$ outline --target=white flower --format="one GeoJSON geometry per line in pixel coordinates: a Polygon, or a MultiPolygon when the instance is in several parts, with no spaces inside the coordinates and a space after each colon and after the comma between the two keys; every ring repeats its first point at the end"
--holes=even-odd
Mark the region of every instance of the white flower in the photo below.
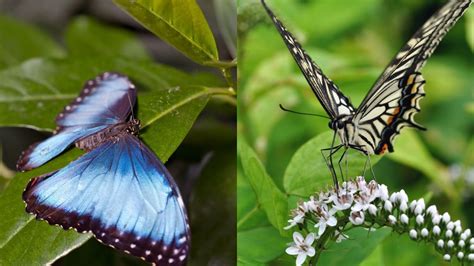
{"type": "Polygon", "coordinates": [[[474,238],[471,238],[469,242],[470,244],[474,244],[474,238]]]}
{"type": "Polygon", "coordinates": [[[459,240],[458,245],[459,247],[463,248],[465,245],[465,241],[463,240],[459,240]]]}
{"type": "Polygon", "coordinates": [[[393,204],[394,202],[394,204],[398,202],[399,198],[399,192],[395,192],[391,194],[389,199],[393,204]]]}
{"type": "Polygon", "coordinates": [[[392,202],[388,200],[387,199],[384,203],[384,209],[389,212],[393,211],[392,210],[392,206],[393,208],[392,202]]]}
{"type": "Polygon", "coordinates": [[[459,233],[460,235],[462,231],[462,227],[460,226],[456,226],[454,232],[459,235],[459,233]]]}
{"type": "Polygon", "coordinates": [[[417,238],[417,231],[413,229],[412,228],[409,232],[409,234],[410,238],[411,238],[416,240],[417,238]]]}
{"type": "Polygon", "coordinates": [[[443,257],[444,260],[449,261],[451,260],[451,256],[449,254],[445,254],[443,257]]]}
{"type": "Polygon", "coordinates": [[[316,254],[315,249],[312,245],[315,239],[315,237],[313,233],[308,234],[305,239],[299,232],[294,232],[293,235],[294,244],[286,249],[286,253],[290,255],[295,255],[297,256],[296,261],[296,265],[302,265],[306,259],[307,256],[313,257],[316,254]]]}
{"type": "Polygon", "coordinates": [[[355,225],[359,225],[363,223],[365,218],[364,212],[359,210],[360,211],[351,211],[349,218],[350,222],[355,225]]]}
{"type": "Polygon", "coordinates": [[[460,259],[463,259],[464,255],[464,253],[460,251],[460,252],[457,253],[457,257],[460,259]]]}
{"type": "Polygon", "coordinates": [[[318,235],[322,235],[323,234],[325,230],[327,225],[328,225],[332,227],[336,225],[337,223],[337,219],[333,216],[336,212],[335,208],[328,211],[328,207],[325,203],[321,205],[317,206],[315,212],[314,210],[314,214],[318,217],[318,223],[314,224],[316,225],[314,226],[319,228],[318,235]]]}
{"type": "Polygon", "coordinates": [[[367,210],[371,202],[375,199],[375,195],[364,192],[360,192],[359,194],[354,196],[354,199],[355,203],[351,210],[356,211],[360,211],[360,210],[364,211],[367,210]]]}
{"type": "Polygon", "coordinates": [[[293,227],[299,223],[302,224],[304,221],[305,216],[307,211],[308,211],[308,206],[306,202],[302,202],[304,203],[299,204],[297,209],[293,210],[293,218],[288,220],[289,224],[289,225],[283,228],[286,230],[287,230],[293,227]]]}
{"type": "Polygon", "coordinates": [[[333,208],[337,210],[344,210],[349,209],[352,205],[354,198],[352,193],[349,193],[345,192],[347,193],[342,193],[338,196],[337,194],[332,194],[329,199],[333,202],[333,208]]]}
{"type": "Polygon", "coordinates": [[[363,176],[359,176],[357,177],[356,178],[356,183],[357,187],[361,190],[364,190],[366,187],[366,182],[363,176]]]}

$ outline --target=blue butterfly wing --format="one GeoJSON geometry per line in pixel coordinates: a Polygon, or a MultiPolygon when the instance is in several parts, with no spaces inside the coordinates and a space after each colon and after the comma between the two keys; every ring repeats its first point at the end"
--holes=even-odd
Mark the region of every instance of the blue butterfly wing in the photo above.
{"type": "Polygon", "coordinates": [[[188,253],[190,239],[188,223],[184,205],[177,188],[170,174],[156,156],[134,136],[124,133],[116,140],[106,142],[60,170],[31,180],[22,196],[27,205],[27,211],[50,223],[59,225],[66,229],[73,228],[81,232],[92,232],[99,241],[159,265],[180,265],[185,263],[188,253]]]}
{"type": "Polygon", "coordinates": [[[135,86],[131,83],[127,77],[117,73],[106,72],[98,76],[94,79],[87,81],[81,93],[73,102],[66,106],[62,112],[57,116],[56,121],[57,127],[53,136],[43,142],[37,143],[31,146],[21,155],[16,168],[21,171],[30,170],[40,166],[55,157],[76,141],[120,122],[124,122],[129,115],[136,99],[136,91],[135,86]]]}

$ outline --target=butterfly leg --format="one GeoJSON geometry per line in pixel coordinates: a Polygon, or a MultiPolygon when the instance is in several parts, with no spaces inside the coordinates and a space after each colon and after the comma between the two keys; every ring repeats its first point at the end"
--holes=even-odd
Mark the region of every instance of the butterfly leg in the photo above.
{"type": "Polygon", "coordinates": [[[334,134],[331,146],[330,148],[322,149],[321,148],[321,153],[325,161],[327,166],[329,169],[333,179],[333,181],[335,185],[337,193],[338,193],[339,189],[336,172],[335,172],[332,159],[332,155],[338,151],[343,145],[342,144],[335,147],[334,145],[335,141],[336,134],[334,134]],[[324,154],[325,151],[329,151],[329,155],[326,157],[324,154]]]}
{"type": "MultiPolygon", "coordinates": [[[[342,168],[341,163],[344,158],[346,159],[345,162],[347,163],[346,153],[348,149],[347,147],[344,147],[344,149],[343,153],[338,162],[338,165],[342,179],[343,183],[345,181],[342,168]]],[[[347,168],[346,169],[346,178],[347,176],[347,168]]],[[[345,166],[347,167],[347,165],[345,166]]]]}

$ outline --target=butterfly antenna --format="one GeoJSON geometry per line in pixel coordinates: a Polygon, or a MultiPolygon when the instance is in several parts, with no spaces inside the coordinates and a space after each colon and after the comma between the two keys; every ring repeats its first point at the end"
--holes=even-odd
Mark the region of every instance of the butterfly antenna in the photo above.
{"type": "Polygon", "coordinates": [[[131,118],[134,119],[135,117],[134,112],[133,108],[134,110],[134,106],[132,104],[130,96],[129,91],[127,91],[127,96],[129,101],[131,112],[131,118]]]}
{"type": "Polygon", "coordinates": [[[292,113],[304,115],[308,115],[320,117],[330,119],[329,117],[322,115],[310,113],[300,112],[292,110],[286,108],[281,104],[279,104],[279,107],[284,111],[292,113]]]}

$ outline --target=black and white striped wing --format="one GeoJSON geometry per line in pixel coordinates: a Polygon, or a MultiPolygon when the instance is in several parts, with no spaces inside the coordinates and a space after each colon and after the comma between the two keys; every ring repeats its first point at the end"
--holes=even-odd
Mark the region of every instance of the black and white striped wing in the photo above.
{"type": "Polygon", "coordinates": [[[393,152],[392,141],[402,128],[406,126],[423,129],[420,125],[416,124],[413,116],[420,111],[419,101],[425,95],[423,88],[425,81],[419,72],[429,57],[436,48],[441,40],[463,14],[472,2],[471,0],[451,0],[425,22],[409,41],[398,53],[376,82],[357,110],[353,120],[358,125],[360,140],[371,146],[375,154],[381,154],[388,150],[393,152]]]}
{"type": "Polygon", "coordinates": [[[283,39],[290,52],[294,58],[314,93],[325,110],[332,120],[340,116],[353,114],[355,110],[347,97],[343,95],[336,85],[328,78],[324,75],[321,69],[317,66],[306,52],[302,48],[295,38],[287,30],[279,19],[273,13],[263,0],[262,3],[273,22],[283,39]]]}

